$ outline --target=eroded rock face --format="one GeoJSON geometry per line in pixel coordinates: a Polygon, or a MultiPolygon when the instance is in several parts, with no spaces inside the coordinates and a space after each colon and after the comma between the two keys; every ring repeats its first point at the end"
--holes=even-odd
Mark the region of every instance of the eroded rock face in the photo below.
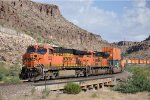
{"type": "Polygon", "coordinates": [[[35,38],[38,42],[54,43],[55,45],[72,48],[83,49],[89,49],[100,50],[100,48],[106,46],[110,46],[110,44],[105,41],[103,41],[101,37],[92,33],[88,32],[87,31],[82,29],[68,21],[62,16],[59,10],[58,6],[49,4],[42,4],[33,2],[29,0],[18,0],[13,1],[13,0],[8,2],[8,1],[3,0],[1,1],[0,2],[0,24],[6,26],[14,28],[14,29],[23,31],[26,33],[31,33],[28,35],[30,35],[35,38]]]}
{"type": "Polygon", "coordinates": [[[132,46],[128,48],[127,52],[130,53],[138,51],[142,51],[150,49],[150,44],[147,42],[144,42],[140,43],[136,45],[132,46]]]}
{"type": "Polygon", "coordinates": [[[127,55],[126,58],[131,59],[150,59],[150,37],[149,37],[143,41],[139,42],[124,41],[118,42],[119,43],[114,43],[117,45],[121,48],[124,53],[125,51],[127,55]]]}
{"type": "Polygon", "coordinates": [[[150,41],[150,35],[148,38],[143,41],[150,41]]]}
{"type": "Polygon", "coordinates": [[[16,34],[15,34],[8,33],[11,31],[15,33],[15,30],[10,30],[9,28],[9,31],[5,28],[0,27],[1,28],[0,33],[0,61],[3,61],[11,63],[16,63],[21,62],[22,56],[25,53],[27,46],[36,44],[36,41],[31,37],[23,33],[19,33],[18,35],[16,31],[16,34]]]}
{"type": "Polygon", "coordinates": [[[54,44],[54,45],[66,47],[70,48],[83,49],[100,50],[101,47],[107,46],[111,46],[110,44],[105,41],[102,40],[101,36],[88,32],[87,31],[80,28],[72,23],[68,21],[62,16],[58,7],[58,6],[50,4],[46,4],[36,3],[29,0],[1,0],[0,3],[0,45],[2,45],[0,48],[0,61],[4,61],[14,63],[21,62],[21,58],[23,53],[24,53],[27,46],[31,44],[42,43],[54,44]],[[25,33],[29,35],[27,35],[23,34],[25,33]]]}
{"type": "Polygon", "coordinates": [[[138,44],[138,42],[126,41],[121,41],[117,43],[115,43],[119,46],[131,46],[137,44],[138,44]]]}

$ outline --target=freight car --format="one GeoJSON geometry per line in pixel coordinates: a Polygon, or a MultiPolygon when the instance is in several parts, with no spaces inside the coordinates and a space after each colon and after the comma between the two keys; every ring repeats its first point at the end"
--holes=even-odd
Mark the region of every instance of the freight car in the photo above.
{"type": "Polygon", "coordinates": [[[116,48],[106,47],[101,50],[102,51],[87,51],[89,50],[81,51],[82,50],[71,49],[60,47],[43,46],[33,45],[35,46],[30,46],[28,47],[26,52],[23,56],[23,65],[20,76],[21,79],[25,79],[33,81],[46,78],[47,79],[54,79],[64,75],[66,75],[70,73],[75,76],[77,77],[81,77],[81,76],[85,77],[93,75],[108,74],[117,73],[122,71],[124,66],[121,62],[121,53],[120,49],[116,48]]]}
{"type": "Polygon", "coordinates": [[[150,64],[150,60],[146,59],[126,59],[122,61],[125,63],[128,64],[150,64]]]}

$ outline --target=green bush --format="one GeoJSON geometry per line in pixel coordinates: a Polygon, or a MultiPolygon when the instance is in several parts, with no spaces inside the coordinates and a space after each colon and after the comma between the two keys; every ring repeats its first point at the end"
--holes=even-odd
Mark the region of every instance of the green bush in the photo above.
{"type": "Polygon", "coordinates": [[[144,70],[146,69],[137,67],[135,68],[130,68],[130,69],[133,74],[133,76],[126,81],[126,82],[118,84],[119,85],[114,88],[117,92],[118,91],[125,93],[133,93],[145,91],[149,91],[150,93],[150,81],[149,77],[147,73],[148,72],[144,70]]]}
{"type": "Polygon", "coordinates": [[[120,83],[115,89],[115,90],[125,93],[133,93],[145,91],[150,91],[150,80],[143,76],[137,76],[133,77],[124,83],[120,83]]]}
{"type": "Polygon", "coordinates": [[[80,85],[73,83],[69,83],[65,85],[64,88],[64,92],[70,94],[77,94],[81,92],[81,90],[80,85]]]}
{"type": "Polygon", "coordinates": [[[32,96],[34,94],[36,90],[34,86],[31,91],[32,96]]]}
{"type": "Polygon", "coordinates": [[[3,78],[3,82],[6,83],[11,84],[15,84],[20,83],[20,81],[19,77],[15,76],[7,76],[3,78]]]}
{"type": "Polygon", "coordinates": [[[3,77],[6,77],[4,76],[8,75],[8,70],[6,68],[2,67],[0,67],[0,81],[2,81],[3,77]]]}
{"type": "Polygon", "coordinates": [[[42,98],[44,99],[49,95],[50,91],[47,89],[43,89],[42,94],[42,98]]]}
{"type": "Polygon", "coordinates": [[[2,81],[3,77],[2,73],[1,75],[0,73],[0,81],[2,81]]]}
{"type": "Polygon", "coordinates": [[[95,93],[94,93],[90,96],[93,98],[97,98],[99,96],[95,93]]]}
{"type": "Polygon", "coordinates": [[[150,77],[150,65],[136,65],[132,64],[134,65],[127,65],[125,68],[125,70],[130,72],[134,74],[140,74],[141,76],[141,74],[146,76],[149,77],[150,77]]]}
{"type": "Polygon", "coordinates": [[[0,95],[0,100],[3,100],[3,98],[1,94],[0,95]]]}
{"type": "Polygon", "coordinates": [[[9,76],[18,76],[20,72],[20,69],[18,65],[17,65],[10,67],[9,72],[9,76]]]}
{"type": "Polygon", "coordinates": [[[19,75],[20,71],[20,69],[18,65],[12,65],[14,66],[7,65],[3,63],[0,63],[0,81],[4,81],[2,82],[7,83],[13,84],[20,83],[19,75]]]}

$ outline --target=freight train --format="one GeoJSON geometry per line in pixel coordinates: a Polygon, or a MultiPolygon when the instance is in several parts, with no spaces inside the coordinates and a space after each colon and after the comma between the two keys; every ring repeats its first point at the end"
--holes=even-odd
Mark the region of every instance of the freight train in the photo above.
{"type": "Polygon", "coordinates": [[[150,64],[150,60],[146,59],[125,59],[121,61],[123,62],[121,63],[128,64],[148,64],[146,65],[150,64]]]}
{"type": "Polygon", "coordinates": [[[101,48],[103,49],[98,51],[84,50],[71,49],[60,47],[42,46],[37,45],[33,45],[28,47],[26,52],[23,56],[23,65],[20,76],[21,79],[25,79],[33,81],[43,79],[54,79],[62,76],[69,75],[73,75],[76,77],[86,77],[94,75],[107,74],[119,73],[120,72],[124,69],[124,63],[122,63],[121,56],[121,50],[117,48],[107,47],[101,48]]]}

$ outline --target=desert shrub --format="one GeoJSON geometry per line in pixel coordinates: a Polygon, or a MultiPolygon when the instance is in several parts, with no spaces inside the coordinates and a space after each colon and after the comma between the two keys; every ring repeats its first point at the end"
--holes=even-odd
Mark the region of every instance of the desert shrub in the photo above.
{"type": "Polygon", "coordinates": [[[31,91],[32,96],[34,94],[36,90],[34,86],[31,91]]]}
{"type": "Polygon", "coordinates": [[[3,78],[3,82],[6,83],[11,84],[15,84],[20,83],[20,81],[19,77],[15,76],[7,76],[3,78]]]}
{"type": "Polygon", "coordinates": [[[150,65],[127,65],[125,69],[125,70],[130,72],[134,74],[135,75],[139,74],[137,75],[143,75],[150,78],[150,65]]]}
{"type": "Polygon", "coordinates": [[[8,66],[8,65],[0,63],[0,81],[4,81],[2,82],[7,83],[13,84],[20,83],[19,75],[20,71],[19,65],[8,66]]]}
{"type": "Polygon", "coordinates": [[[115,89],[115,90],[125,93],[133,93],[145,91],[150,91],[150,80],[144,76],[135,76],[133,77],[124,83],[120,83],[115,89]]]}
{"type": "Polygon", "coordinates": [[[64,88],[64,92],[70,94],[77,94],[81,92],[81,90],[80,85],[73,83],[69,83],[65,85],[64,88]]]}
{"type": "Polygon", "coordinates": [[[147,76],[147,72],[144,72],[146,71],[142,68],[138,68],[139,67],[135,68],[132,68],[131,72],[133,73],[133,76],[123,83],[118,84],[114,89],[117,91],[119,91],[125,93],[133,93],[145,91],[149,91],[150,93],[150,79],[148,77],[150,76],[147,76]]]}
{"type": "Polygon", "coordinates": [[[0,95],[0,100],[3,100],[3,98],[1,94],[0,95]]]}
{"type": "Polygon", "coordinates": [[[0,73],[0,81],[2,81],[3,77],[2,73],[1,75],[0,73]]]}
{"type": "Polygon", "coordinates": [[[94,93],[90,96],[93,98],[97,98],[99,96],[95,93],[94,93]]]}
{"type": "Polygon", "coordinates": [[[49,95],[50,91],[47,89],[43,89],[42,94],[42,98],[44,99],[49,95]]]}
{"type": "Polygon", "coordinates": [[[9,76],[18,76],[20,72],[20,67],[17,65],[13,65],[15,66],[10,67],[9,72],[9,76]]]}
{"type": "Polygon", "coordinates": [[[4,77],[9,74],[8,70],[5,68],[0,66],[0,81],[2,81],[3,77],[4,77]]]}

